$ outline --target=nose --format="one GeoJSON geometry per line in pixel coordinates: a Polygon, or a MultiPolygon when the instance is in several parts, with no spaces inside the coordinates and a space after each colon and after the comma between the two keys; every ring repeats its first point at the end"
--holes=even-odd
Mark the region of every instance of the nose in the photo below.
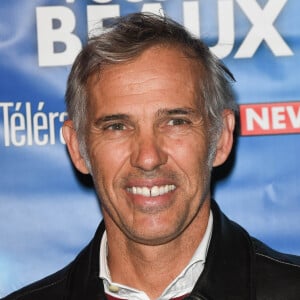
{"type": "Polygon", "coordinates": [[[167,154],[164,149],[162,138],[159,137],[153,132],[149,133],[139,133],[134,142],[133,143],[133,150],[131,154],[131,166],[141,169],[145,171],[151,171],[166,163],[168,158],[167,154]]]}

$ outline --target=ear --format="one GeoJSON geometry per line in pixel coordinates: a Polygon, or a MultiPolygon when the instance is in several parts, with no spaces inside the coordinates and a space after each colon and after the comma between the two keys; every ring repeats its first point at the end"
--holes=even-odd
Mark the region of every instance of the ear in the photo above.
{"type": "Polygon", "coordinates": [[[72,120],[68,120],[64,122],[62,129],[63,136],[65,141],[72,161],[76,168],[81,172],[85,174],[88,174],[89,172],[84,159],[81,154],[79,150],[79,143],[78,139],[77,134],[74,128],[72,120]]]}
{"type": "Polygon", "coordinates": [[[215,167],[220,165],[224,163],[228,157],[231,151],[233,143],[233,134],[235,126],[235,117],[233,111],[226,109],[223,113],[223,128],[217,144],[216,154],[215,157],[213,165],[215,167]]]}

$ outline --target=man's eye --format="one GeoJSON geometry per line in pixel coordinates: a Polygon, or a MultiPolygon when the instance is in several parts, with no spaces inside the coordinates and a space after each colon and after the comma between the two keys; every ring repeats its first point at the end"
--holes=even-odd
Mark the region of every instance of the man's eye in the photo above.
{"type": "Polygon", "coordinates": [[[168,124],[168,125],[173,126],[183,125],[191,123],[189,121],[182,119],[173,119],[169,121],[168,124]]]}
{"type": "Polygon", "coordinates": [[[114,123],[116,124],[112,124],[105,126],[105,128],[103,129],[108,130],[113,130],[118,131],[118,130],[122,131],[120,130],[125,130],[125,128],[126,128],[124,124],[120,123],[114,123]]]}

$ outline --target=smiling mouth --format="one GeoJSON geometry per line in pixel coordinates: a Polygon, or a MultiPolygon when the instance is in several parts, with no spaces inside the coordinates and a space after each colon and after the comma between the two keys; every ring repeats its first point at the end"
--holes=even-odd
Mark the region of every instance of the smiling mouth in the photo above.
{"type": "Polygon", "coordinates": [[[131,187],[127,188],[127,191],[132,194],[136,195],[140,195],[146,197],[154,197],[161,196],[175,190],[177,186],[173,185],[165,185],[163,186],[153,186],[152,188],[146,187],[131,187]]]}

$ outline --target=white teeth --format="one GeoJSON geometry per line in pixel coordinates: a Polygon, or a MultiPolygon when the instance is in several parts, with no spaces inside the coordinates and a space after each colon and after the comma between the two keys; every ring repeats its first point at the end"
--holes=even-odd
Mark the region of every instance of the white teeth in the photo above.
{"type": "Polygon", "coordinates": [[[142,190],[142,195],[145,195],[146,197],[150,197],[151,193],[150,189],[146,188],[148,187],[143,187],[142,190]]]}
{"type": "MultiPolygon", "coordinates": [[[[164,186],[160,186],[162,187],[159,187],[159,194],[163,194],[168,191],[165,191],[165,187],[164,186]]],[[[173,189],[172,188],[172,190],[173,190],[173,189]]]]}
{"type": "Polygon", "coordinates": [[[160,195],[160,188],[156,186],[155,186],[151,188],[151,196],[154,197],[160,195]]]}
{"type": "Polygon", "coordinates": [[[140,195],[147,197],[154,197],[158,196],[163,195],[171,191],[175,190],[175,185],[167,185],[163,186],[153,186],[152,188],[144,187],[132,187],[127,189],[127,191],[133,194],[140,195]]]}

